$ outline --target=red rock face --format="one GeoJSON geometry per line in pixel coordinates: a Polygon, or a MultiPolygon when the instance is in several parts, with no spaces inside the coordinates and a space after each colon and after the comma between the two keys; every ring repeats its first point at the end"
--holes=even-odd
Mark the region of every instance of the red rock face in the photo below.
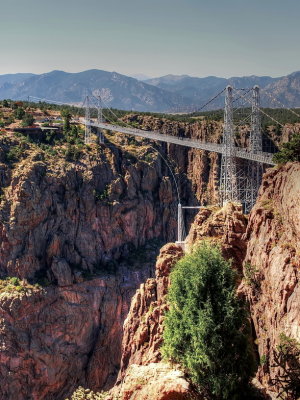
{"type": "Polygon", "coordinates": [[[131,364],[147,365],[147,364],[160,361],[161,359],[160,347],[162,343],[162,327],[164,315],[167,308],[165,297],[169,284],[169,276],[172,266],[184,255],[181,247],[171,243],[166,245],[162,248],[156,264],[156,275],[155,279],[148,279],[145,284],[140,286],[132,300],[129,313],[124,323],[124,332],[122,344],[122,354],[121,367],[118,380],[122,380],[128,368],[131,364]]]}
{"type": "Polygon", "coordinates": [[[270,385],[270,378],[275,378],[279,372],[277,368],[271,368],[274,363],[273,351],[279,343],[279,335],[282,333],[300,342],[300,287],[299,283],[300,247],[300,163],[289,163],[277,169],[272,169],[265,175],[260,191],[259,198],[251,213],[247,230],[246,237],[248,244],[245,262],[252,266],[248,280],[244,287],[250,304],[252,320],[254,324],[258,349],[260,356],[266,359],[266,363],[259,371],[259,378],[266,385],[270,385]]]}
{"type": "Polygon", "coordinates": [[[196,396],[190,384],[186,379],[183,372],[165,363],[159,362],[161,363],[152,363],[145,365],[136,365],[134,364],[129,367],[127,374],[121,385],[115,387],[107,398],[107,400],[113,400],[117,398],[121,400],[193,400],[191,399],[203,400],[197,396],[196,396]]]}
{"type": "Polygon", "coordinates": [[[10,184],[6,189],[6,196],[0,208],[0,270],[4,275],[15,276],[22,278],[33,278],[38,271],[43,270],[50,280],[58,280],[57,276],[60,272],[69,276],[69,281],[75,281],[74,272],[75,268],[92,272],[97,265],[119,257],[127,252],[129,247],[137,247],[152,238],[174,236],[177,222],[168,208],[175,207],[175,199],[169,177],[163,175],[159,165],[150,166],[146,163],[124,166],[120,170],[125,178],[117,176],[118,165],[110,164],[108,156],[104,160],[96,162],[85,159],[78,165],[59,163],[55,165],[40,161],[36,162],[28,159],[14,171],[10,184]],[[165,199],[165,203],[160,201],[160,197],[165,199]]]}
{"type": "Polygon", "coordinates": [[[190,252],[193,246],[203,240],[209,240],[220,245],[222,250],[223,255],[227,260],[232,259],[234,267],[241,271],[241,267],[246,253],[246,249],[247,245],[243,237],[248,223],[247,217],[243,215],[241,206],[233,203],[228,203],[223,208],[213,207],[204,208],[198,213],[192,225],[186,240],[186,250],[190,252]]]}

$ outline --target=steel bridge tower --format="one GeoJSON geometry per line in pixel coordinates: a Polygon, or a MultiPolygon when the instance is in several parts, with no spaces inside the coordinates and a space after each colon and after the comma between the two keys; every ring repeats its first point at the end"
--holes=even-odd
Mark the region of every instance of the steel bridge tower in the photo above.
{"type": "Polygon", "coordinates": [[[233,96],[232,92],[233,90],[231,86],[227,86],[226,90],[225,105],[224,121],[223,140],[223,151],[221,161],[220,190],[220,199],[223,206],[227,201],[232,201],[236,202],[239,201],[238,191],[237,172],[237,164],[235,154],[234,132],[233,119],[233,96]]]}
{"type": "MultiPolygon", "coordinates": [[[[262,136],[261,127],[260,104],[260,90],[258,86],[254,86],[252,90],[252,102],[251,125],[249,148],[249,152],[256,154],[262,153],[262,136]]],[[[264,168],[263,164],[256,162],[252,161],[248,161],[248,181],[246,193],[245,204],[245,212],[249,213],[254,205],[258,194],[259,189],[262,179],[264,168]]]]}
{"type": "MultiPolygon", "coordinates": [[[[98,94],[97,99],[97,124],[100,124],[104,122],[103,119],[103,113],[102,100],[100,94],[98,94]]],[[[104,143],[104,136],[101,129],[99,127],[98,130],[98,135],[99,143],[104,143]]]]}
{"type": "MultiPolygon", "coordinates": [[[[223,145],[223,150],[221,162],[220,187],[220,201],[222,205],[229,201],[238,202],[242,204],[245,213],[249,213],[255,203],[262,178],[264,165],[259,162],[247,160],[243,164],[237,159],[234,138],[233,109],[233,105],[232,86],[227,86],[226,90],[224,120],[223,145]]],[[[254,86],[252,90],[252,97],[251,102],[252,106],[251,115],[251,127],[248,153],[257,154],[262,154],[262,141],[260,111],[260,95],[258,86],[254,86]]]]}
{"type": "Polygon", "coordinates": [[[90,144],[92,140],[91,139],[91,128],[89,124],[90,122],[90,99],[88,95],[86,95],[84,105],[85,103],[85,122],[86,120],[85,129],[85,141],[84,139],[85,144],[90,144]]]}

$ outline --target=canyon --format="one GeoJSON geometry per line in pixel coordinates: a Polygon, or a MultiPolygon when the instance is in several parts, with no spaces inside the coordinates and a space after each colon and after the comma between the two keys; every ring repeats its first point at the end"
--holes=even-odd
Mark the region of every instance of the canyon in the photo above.
{"type": "MultiPolygon", "coordinates": [[[[18,161],[7,163],[6,154],[21,143],[21,138],[9,136],[0,139],[1,202],[0,207],[0,273],[8,288],[0,290],[0,324],[1,340],[0,363],[1,378],[0,397],[4,399],[30,399],[101,398],[100,390],[106,390],[105,398],[170,400],[194,398],[193,389],[178,366],[173,367],[162,361],[160,349],[170,270],[183,254],[182,248],[174,243],[176,232],[177,193],[169,168],[159,154],[146,141],[129,139],[117,134],[107,134],[106,145],[93,145],[82,151],[79,161],[71,161],[48,153],[38,146],[25,143],[18,161]],[[18,280],[9,286],[12,277],[18,280]],[[156,264],[155,260],[162,245],[156,264]]],[[[267,391],[275,391],[270,382],[281,372],[274,367],[273,351],[278,344],[281,332],[299,341],[299,237],[300,163],[290,163],[266,171],[257,202],[249,217],[243,215],[241,207],[235,204],[228,204],[223,208],[208,206],[195,215],[186,214],[186,223],[190,228],[187,240],[187,251],[202,240],[210,239],[221,245],[223,256],[232,260],[239,277],[238,294],[248,299],[258,360],[264,357],[265,363],[258,368],[257,378],[267,391]],[[245,278],[247,265],[253,266],[251,282],[245,278]]],[[[217,202],[219,160],[217,155],[195,150],[188,150],[172,145],[156,145],[156,149],[167,157],[175,173],[183,203],[209,205],[217,202]]],[[[221,122],[205,121],[189,124],[166,121],[157,118],[132,114],[126,118],[147,128],[175,134],[181,129],[188,136],[220,142],[222,133],[221,122]]],[[[286,125],[280,138],[270,129],[268,140],[277,144],[288,140],[292,133],[291,127],[286,125]]],[[[248,133],[245,129],[237,140],[243,145],[247,142],[248,133]]]]}

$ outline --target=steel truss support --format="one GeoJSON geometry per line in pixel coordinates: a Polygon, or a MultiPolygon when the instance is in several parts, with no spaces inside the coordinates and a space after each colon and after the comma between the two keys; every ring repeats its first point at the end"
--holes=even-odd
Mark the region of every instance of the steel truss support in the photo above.
{"type": "MultiPolygon", "coordinates": [[[[100,124],[104,122],[103,119],[102,102],[100,94],[97,97],[97,124],[100,124]]],[[[99,143],[104,143],[104,136],[102,131],[99,127],[98,130],[98,135],[99,143]]]]}
{"type": "Polygon", "coordinates": [[[179,202],[178,207],[178,228],[177,243],[181,243],[185,240],[184,235],[183,215],[182,210],[182,206],[179,202]]]}
{"type": "Polygon", "coordinates": [[[178,220],[177,218],[178,223],[177,228],[178,230],[177,235],[177,239],[176,243],[182,246],[183,250],[185,250],[185,246],[186,234],[184,219],[183,210],[186,209],[201,209],[201,206],[182,206],[179,202],[178,207],[178,220]]]}
{"type": "MultiPolygon", "coordinates": [[[[229,85],[226,89],[223,142],[223,152],[221,162],[220,189],[220,202],[223,206],[228,201],[240,202],[243,206],[245,214],[250,212],[256,200],[259,188],[261,183],[263,171],[263,163],[249,160],[243,161],[237,158],[236,149],[234,141],[234,133],[232,99],[232,89],[229,85]]],[[[248,152],[252,154],[262,155],[262,142],[260,112],[260,98],[259,87],[255,86],[252,90],[252,97],[251,126],[249,146],[248,152]]]]}
{"type": "MultiPolygon", "coordinates": [[[[249,152],[256,154],[262,153],[262,138],[261,127],[260,104],[260,90],[258,86],[254,86],[252,90],[252,103],[251,124],[251,128],[249,146],[249,152]]],[[[248,171],[247,176],[248,178],[244,201],[245,207],[245,212],[249,213],[254,205],[257,197],[259,188],[261,183],[264,169],[264,165],[258,162],[248,161],[248,171]]]]}
{"type": "Polygon", "coordinates": [[[224,121],[223,144],[223,151],[221,161],[220,190],[220,201],[223,206],[227,201],[232,201],[236,202],[239,201],[238,191],[237,172],[237,165],[235,153],[234,133],[233,120],[233,104],[232,87],[228,85],[226,89],[225,106],[224,121]]]}
{"type": "Polygon", "coordinates": [[[85,144],[89,144],[92,142],[91,135],[91,126],[89,125],[91,121],[90,120],[90,100],[88,95],[86,95],[85,102],[85,122],[86,120],[85,128],[85,144]]]}

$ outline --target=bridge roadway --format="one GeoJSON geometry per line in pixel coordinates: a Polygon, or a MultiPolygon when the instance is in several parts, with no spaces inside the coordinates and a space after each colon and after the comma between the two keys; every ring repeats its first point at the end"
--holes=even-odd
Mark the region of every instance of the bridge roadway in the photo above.
{"type": "MultiPolygon", "coordinates": [[[[176,144],[179,145],[208,151],[212,152],[216,152],[222,154],[224,153],[224,146],[221,144],[206,142],[189,138],[180,138],[172,135],[162,134],[157,131],[147,131],[139,129],[133,128],[124,127],[107,123],[100,123],[90,122],[88,123],[84,120],[79,121],[85,125],[102,129],[105,129],[122,133],[141,137],[146,138],[153,140],[176,144]]],[[[253,161],[269,165],[276,165],[272,160],[273,154],[265,152],[255,153],[251,153],[251,152],[241,148],[235,147],[233,155],[236,157],[253,161]]]]}

